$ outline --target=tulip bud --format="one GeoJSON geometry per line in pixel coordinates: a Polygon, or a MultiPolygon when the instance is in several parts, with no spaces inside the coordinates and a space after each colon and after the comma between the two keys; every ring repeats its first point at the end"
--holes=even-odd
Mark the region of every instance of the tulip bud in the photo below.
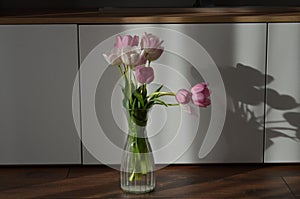
{"type": "Polygon", "coordinates": [[[206,107],[210,105],[211,103],[210,99],[208,97],[210,96],[210,92],[207,86],[208,84],[204,82],[205,83],[200,83],[195,85],[195,86],[191,88],[192,98],[192,102],[196,105],[200,107],[206,107]]]}
{"type": "Polygon", "coordinates": [[[135,72],[136,78],[139,83],[144,83],[148,84],[152,82],[154,79],[154,71],[152,67],[146,67],[142,65],[136,67],[135,72]]]}
{"type": "Polygon", "coordinates": [[[184,89],[180,89],[176,94],[175,99],[176,97],[177,102],[180,104],[185,104],[189,103],[191,99],[191,95],[192,95],[188,90],[184,89]]]}

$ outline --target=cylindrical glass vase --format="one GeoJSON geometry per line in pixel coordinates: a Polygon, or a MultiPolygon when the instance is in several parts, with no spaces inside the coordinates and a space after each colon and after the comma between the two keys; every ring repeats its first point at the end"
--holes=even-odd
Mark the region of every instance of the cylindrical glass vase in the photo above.
{"type": "Polygon", "coordinates": [[[146,128],[147,122],[147,118],[149,110],[127,110],[128,116],[128,134],[125,145],[122,159],[121,164],[120,173],[121,187],[123,191],[137,194],[142,193],[146,193],[154,190],[155,186],[155,177],[154,172],[155,166],[154,159],[152,151],[147,135],[146,128]]]}

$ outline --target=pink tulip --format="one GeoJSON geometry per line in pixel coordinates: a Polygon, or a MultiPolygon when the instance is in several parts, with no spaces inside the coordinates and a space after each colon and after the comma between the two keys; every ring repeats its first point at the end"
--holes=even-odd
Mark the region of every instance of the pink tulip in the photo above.
{"type": "Polygon", "coordinates": [[[129,65],[135,67],[135,66],[140,65],[141,61],[141,54],[142,54],[140,49],[137,49],[139,48],[135,46],[133,47],[128,46],[122,49],[122,53],[121,58],[123,62],[125,65],[129,65]]]}
{"type": "Polygon", "coordinates": [[[210,99],[205,97],[203,94],[199,93],[197,94],[193,94],[192,97],[192,102],[196,105],[200,107],[206,107],[210,105],[211,103],[210,99]]]}
{"type": "Polygon", "coordinates": [[[114,65],[118,65],[122,64],[121,54],[121,50],[116,48],[114,48],[109,52],[107,52],[103,54],[104,57],[109,64],[114,65]]]}
{"type": "Polygon", "coordinates": [[[205,82],[201,83],[199,83],[194,86],[191,88],[191,92],[192,94],[201,93],[205,95],[205,97],[209,97],[210,96],[210,92],[208,88],[208,84],[205,82]]]}
{"type": "Polygon", "coordinates": [[[146,67],[142,65],[138,66],[137,65],[135,72],[136,78],[138,82],[143,84],[144,83],[148,84],[152,82],[154,79],[154,71],[152,67],[146,67]]]}
{"type": "Polygon", "coordinates": [[[204,82],[205,83],[200,83],[195,85],[195,86],[191,88],[192,98],[192,102],[196,105],[200,107],[206,107],[210,105],[211,103],[210,99],[208,97],[210,96],[210,92],[207,86],[208,86],[208,84],[204,82]]]}
{"type": "Polygon", "coordinates": [[[161,46],[163,42],[163,40],[160,40],[160,38],[150,33],[151,34],[144,33],[141,40],[141,48],[145,51],[147,59],[151,61],[153,61],[159,58],[163,52],[164,51],[164,47],[161,46]]]}
{"type": "Polygon", "coordinates": [[[185,89],[180,89],[176,94],[175,99],[176,97],[177,102],[180,104],[186,104],[190,102],[192,94],[187,90],[185,89]]]}
{"type": "Polygon", "coordinates": [[[135,35],[133,38],[131,35],[127,35],[122,38],[121,36],[117,36],[116,38],[116,42],[114,46],[116,48],[121,49],[126,47],[129,46],[129,47],[138,46],[139,42],[139,37],[135,35]]]}
{"type": "Polygon", "coordinates": [[[147,61],[147,60],[144,50],[142,50],[140,56],[140,63],[137,65],[145,65],[147,61]]]}

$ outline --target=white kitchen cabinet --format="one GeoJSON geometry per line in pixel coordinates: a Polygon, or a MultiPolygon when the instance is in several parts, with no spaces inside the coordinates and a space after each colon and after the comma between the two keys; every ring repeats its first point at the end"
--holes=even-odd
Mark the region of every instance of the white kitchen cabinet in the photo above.
{"type": "Polygon", "coordinates": [[[195,24],[141,25],[80,25],[81,80],[81,91],[83,155],[83,164],[105,163],[116,164],[120,162],[126,127],[121,106],[121,92],[119,86],[119,73],[116,67],[108,66],[101,54],[113,47],[115,34],[137,34],[141,36],[143,32],[148,32],[158,35],[164,40],[165,52],[157,61],[153,62],[156,77],[154,83],[157,87],[161,82],[170,90],[176,92],[180,87],[188,88],[198,82],[207,81],[212,91],[212,106],[206,109],[196,110],[195,115],[190,115],[181,108],[171,108],[155,107],[152,111],[148,130],[155,157],[156,163],[244,163],[248,162],[259,163],[263,161],[263,153],[264,97],[266,46],[266,24],[195,24]]]}
{"type": "Polygon", "coordinates": [[[265,162],[300,162],[300,87],[300,77],[300,24],[298,23],[275,23],[273,24],[269,24],[268,59],[267,70],[272,79],[267,86],[266,120],[265,153],[265,162]]]}
{"type": "MultiPolygon", "coordinates": [[[[81,162],[80,151],[80,138],[75,128],[72,112],[72,93],[74,81],[78,70],[77,55],[77,25],[1,25],[0,28],[0,96],[0,133],[1,137],[0,142],[0,164],[4,165],[13,164],[78,164],[81,162]]],[[[78,109],[79,105],[74,104],[74,108],[78,109]]]]}

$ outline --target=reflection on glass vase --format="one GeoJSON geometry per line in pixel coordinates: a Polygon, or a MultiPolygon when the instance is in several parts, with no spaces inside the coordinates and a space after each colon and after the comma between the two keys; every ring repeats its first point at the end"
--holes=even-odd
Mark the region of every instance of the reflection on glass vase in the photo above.
{"type": "Polygon", "coordinates": [[[147,136],[146,127],[147,123],[148,109],[144,110],[127,110],[128,126],[128,134],[124,149],[123,155],[121,163],[120,173],[121,187],[123,191],[127,192],[136,193],[136,194],[149,192],[154,190],[155,186],[155,177],[154,173],[155,165],[151,147],[147,136]]]}

